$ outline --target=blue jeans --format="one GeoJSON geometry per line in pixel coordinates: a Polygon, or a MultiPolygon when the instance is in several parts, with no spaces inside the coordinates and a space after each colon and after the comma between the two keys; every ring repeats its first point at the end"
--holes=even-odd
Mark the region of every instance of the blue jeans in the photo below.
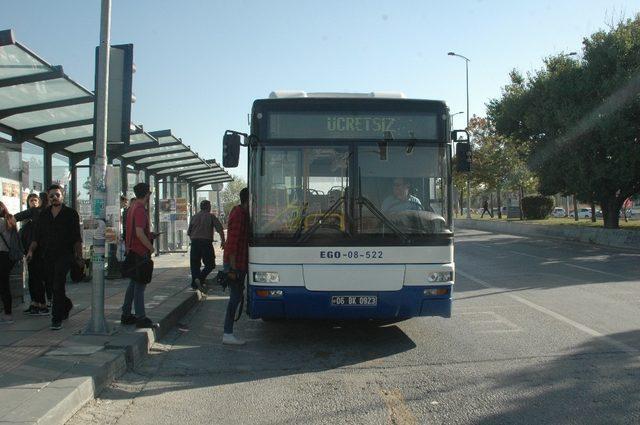
{"type": "Polygon", "coordinates": [[[134,304],[136,318],[139,319],[146,317],[144,298],[144,293],[146,285],[131,280],[125,294],[122,310],[123,315],[127,316],[131,315],[132,303],[134,304]]]}
{"type": "Polygon", "coordinates": [[[195,239],[191,241],[190,262],[192,278],[192,287],[196,279],[201,279],[203,282],[209,274],[215,267],[215,261],[213,245],[212,241],[201,239],[195,239]],[[204,269],[201,270],[201,261],[204,265],[204,269]]]}
{"type": "Polygon", "coordinates": [[[230,282],[229,286],[230,292],[230,297],[227,308],[224,325],[224,334],[232,334],[235,316],[239,305],[242,299],[243,295],[246,272],[237,272],[237,280],[234,282],[230,282]]]}

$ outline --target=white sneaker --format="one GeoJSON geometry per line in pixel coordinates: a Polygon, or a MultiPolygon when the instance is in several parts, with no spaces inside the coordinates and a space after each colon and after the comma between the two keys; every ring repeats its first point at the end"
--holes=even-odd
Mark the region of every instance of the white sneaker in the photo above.
{"type": "Polygon", "coordinates": [[[226,345],[244,345],[246,342],[243,340],[236,337],[232,334],[228,334],[224,333],[223,336],[222,343],[226,345]]]}

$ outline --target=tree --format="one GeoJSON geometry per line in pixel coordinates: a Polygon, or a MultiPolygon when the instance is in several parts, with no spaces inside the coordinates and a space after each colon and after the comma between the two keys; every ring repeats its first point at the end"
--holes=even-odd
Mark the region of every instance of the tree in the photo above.
{"type": "Polygon", "coordinates": [[[240,203],[239,194],[242,189],[247,186],[246,181],[240,177],[236,176],[233,176],[234,180],[226,184],[224,188],[220,193],[221,201],[226,216],[228,216],[232,208],[240,203]]]}
{"type": "Polygon", "coordinates": [[[474,117],[470,120],[469,129],[474,145],[472,177],[473,185],[482,187],[490,191],[496,191],[497,197],[498,214],[501,218],[501,193],[505,190],[513,189],[518,190],[522,188],[528,191],[533,187],[535,180],[526,165],[525,160],[527,152],[523,145],[497,133],[493,124],[488,118],[474,117]]]}
{"type": "Polygon", "coordinates": [[[538,176],[540,192],[544,194],[574,194],[583,202],[598,202],[602,208],[605,228],[619,228],[618,213],[625,199],[640,191],[640,98],[640,15],[633,20],[622,22],[608,31],[599,31],[583,41],[583,60],[573,60],[562,54],[545,60],[544,68],[524,78],[516,72],[511,73],[511,83],[504,88],[501,98],[492,100],[488,106],[488,114],[500,134],[518,141],[529,154],[527,160],[529,168],[538,176]]]}

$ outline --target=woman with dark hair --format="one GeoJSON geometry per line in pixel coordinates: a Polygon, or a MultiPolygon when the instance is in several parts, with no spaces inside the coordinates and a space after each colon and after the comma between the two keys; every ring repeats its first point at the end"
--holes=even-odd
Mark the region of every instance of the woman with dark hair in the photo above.
{"type": "MultiPolygon", "coordinates": [[[[36,316],[49,315],[49,310],[46,305],[45,292],[45,287],[42,268],[42,263],[40,255],[36,254],[33,260],[27,264],[28,268],[28,286],[31,302],[30,306],[23,313],[36,316]]],[[[20,212],[15,215],[16,221],[24,223],[21,226],[20,233],[21,241],[25,250],[25,254],[34,238],[35,230],[40,213],[44,208],[41,207],[41,199],[36,193],[28,194],[27,201],[28,209],[20,212]]]]}
{"type": "Polygon", "coordinates": [[[12,237],[12,233],[17,231],[16,220],[8,211],[4,203],[0,202],[0,291],[0,295],[3,305],[3,314],[0,318],[0,325],[13,323],[12,308],[12,298],[10,288],[10,281],[9,276],[14,264],[9,257],[9,253],[10,249],[9,244],[12,237]]]}
{"type": "Polygon", "coordinates": [[[45,192],[40,192],[39,194],[40,202],[40,206],[41,210],[43,210],[49,205],[49,201],[48,194],[45,192]]]}

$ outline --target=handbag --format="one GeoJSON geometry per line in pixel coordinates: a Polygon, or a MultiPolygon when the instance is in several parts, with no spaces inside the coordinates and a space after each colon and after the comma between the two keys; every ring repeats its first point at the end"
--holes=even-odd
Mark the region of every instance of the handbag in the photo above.
{"type": "Polygon", "coordinates": [[[85,275],[85,263],[83,259],[79,260],[75,258],[71,265],[70,270],[70,274],[71,280],[75,283],[79,283],[84,279],[85,275]]]}
{"type": "Polygon", "coordinates": [[[126,253],[125,260],[121,267],[122,277],[129,278],[138,283],[147,284],[151,282],[154,267],[154,263],[150,256],[150,255],[141,256],[131,250],[126,253]]]}
{"type": "Polygon", "coordinates": [[[8,243],[6,239],[2,233],[0,233],[0,236],[5,244],[9,248],[8,256],[9,260],[15,263],[23,259],[24,253],[24,248],[21,241],[17,231],[14,230],[10,232],[10,239],[8,243]]]}
{"type": "MultiPolygon", "coordinates": [[[[123,278],[129,278],[138,283],[147,284],[151,282],[154,267],[154,263],[149,254],[142,256],[129,249],[125,254],[124,261],[121,266],[121,273],[123,278]]],[[[133,219],[133,229],[135,229],[135,216],[133,219]]]]}

